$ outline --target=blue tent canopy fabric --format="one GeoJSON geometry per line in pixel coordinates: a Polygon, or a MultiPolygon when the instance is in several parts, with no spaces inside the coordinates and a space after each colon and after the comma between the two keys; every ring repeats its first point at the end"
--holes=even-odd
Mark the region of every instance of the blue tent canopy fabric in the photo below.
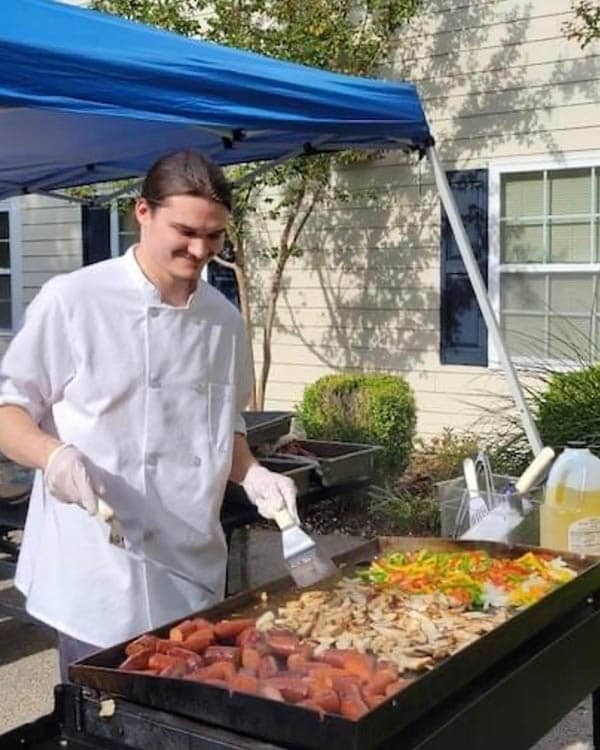
{"type": "Polygon", "coordinates": [[[223,165],[276,159],[306,147],[321,150],[401,148],[421,149],[431,143],[431,134],[414,85],[408,83],[366,79],[336,74],[170,33],[103,13],[46,0],[3,0],[0,29],[0,197],[141,175],[156,157],[168,150],[191,147],[201,150],[223,165]]]}

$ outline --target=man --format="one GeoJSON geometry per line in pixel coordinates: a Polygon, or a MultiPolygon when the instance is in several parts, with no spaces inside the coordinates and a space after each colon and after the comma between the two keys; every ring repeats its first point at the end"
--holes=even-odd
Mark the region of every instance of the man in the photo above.
{"type": "Polygon", "coordinates": [[[140,227],[140,241],[123,256],[50,279],[30,305],[24,327],[13,340],[0,368],[0,450],[13,460],[37,471],[16,576],[16,585],[25,595],[29,613],[58,629],[62,678],[68,662],[219,601],[224,595],[226,545],[218,518],[227,479],[242,483],[250,500],[267,519],[285,505],[296,516],[294,482],[258,465],[248,448],[241,411],[249,398],[252,381],[248,347],[242,319],[235,308],[217,291],[199,279],[202,268],[222,249],[231,203],[230,188],[219,167],[193,151],[180,151],[162,158],[149,171],[134,211],[140,227]],[[96,517],[99,496],[105,498],[124,528],[126,549],[109,544],[109,527],[96,517]]]}

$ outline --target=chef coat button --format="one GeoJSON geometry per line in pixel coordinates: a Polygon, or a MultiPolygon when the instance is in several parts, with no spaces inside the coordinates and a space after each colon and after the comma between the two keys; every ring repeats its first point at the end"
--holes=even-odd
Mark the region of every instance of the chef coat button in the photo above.
{"type": "Polygon", "coordinates": [[[146,462],[148,466],[156,466],[156,465],[158,461],[158,457],[156,453],[148,453],[146,456],[146,462]]]}
{"type": "Polygon", "coordinates": [[[202,460],[201,457],[197,456],[194,456],[193,461],[193,465],[195,466],[199,466],[202,464],[202,460]]]}
{"type": "Polygon", "coordinates": [[[151,377],[149,383],[151,388],[156,389],[160,388],[161,384],[160,379],[156,377],[151,377]]]}
{"type": "Polygon", "coordinates": [[[158,308],[150,308],[149,313],[150,316],[152,317],[156,317],[158,316],[160,312],[158,308]]]}
{"type": "Polygon", "coordinates": [[[148,529],[144,531],[143,535],[143,539],[144,541],[148,541],[152,540],[154,536],[154,532],[153,531],[148,529]]]}

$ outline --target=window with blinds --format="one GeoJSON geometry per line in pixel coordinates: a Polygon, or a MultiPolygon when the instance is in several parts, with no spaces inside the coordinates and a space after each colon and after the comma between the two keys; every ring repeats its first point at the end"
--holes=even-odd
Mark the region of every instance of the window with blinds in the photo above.
{"type": "Polygon", "coordinates": [[[0,210],[0,330],[12,330],[12,308],[11,285],[10,241],[10,229],[9,212],[0,210]]]}
{"type": "Polygon", "coordinates": [[[578,168],[505,173],[500,176],[500,255],[499,262],[501,323],[509,351],[514,357],[553,360],[594,360],[600,352],[600,313],[598,303],[600,267],[599,223],[600,217],[600,167],[578,168]]]}

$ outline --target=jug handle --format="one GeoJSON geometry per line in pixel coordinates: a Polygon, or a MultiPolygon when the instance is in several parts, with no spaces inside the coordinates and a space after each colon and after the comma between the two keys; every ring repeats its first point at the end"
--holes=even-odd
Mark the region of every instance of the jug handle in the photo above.
{"type": "MultiPolygon", "coordinates": [[[[556,484],[561,484],[573,462],[568,456],[562,465],[555,465],[555,470],[558,469],[559,473],[552,479],[556,479],[556,484]]],[[[580,487],[578,489],[578,497],[579,499],[577,505],[573,508],[576,512],[580,511],[583,506],[583,501],[582,503],[581,498],[587,475],[587,470],[584,468],[582,475],[580,487]]]]}

